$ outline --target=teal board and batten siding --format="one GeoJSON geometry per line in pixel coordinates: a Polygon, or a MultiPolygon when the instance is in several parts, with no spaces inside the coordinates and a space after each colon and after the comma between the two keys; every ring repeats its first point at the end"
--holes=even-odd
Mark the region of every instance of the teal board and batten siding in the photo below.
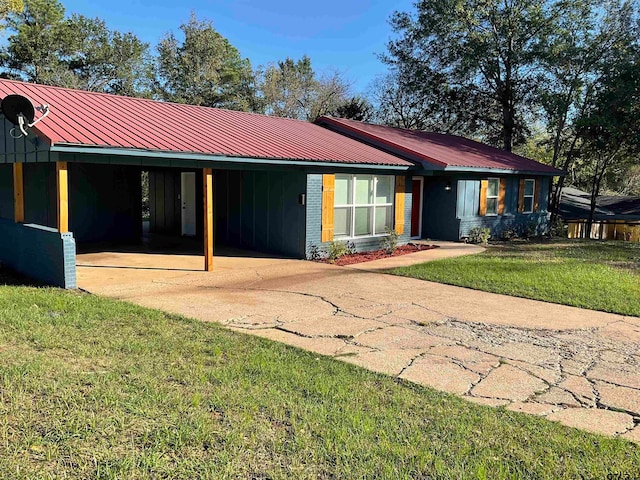
{"type": "MultiPolygon", "coordinates": [[[[318,248],[325,251],[329,248],[330,242],[321,242],[322,212],[322,174],[307,174],[306,217],[306,254],[308,258],[313,248],[318,248]]],[[[410,242],[411,222],[411,213],[412,185],[411,176],[406,176],[405,184],[404,219],[404,233],[398,236],[398,244],[402,245],[410,242]]],[[[377,236],[373,237],[366,237],[351,239],[355,246],[358,252],[371,251],[379,249],[382,236],[377,236]]]]}
{"type": "Polygon", "coordinates": [[[284,255],[290,257],[305,258],[305,206],[299,203],[300,195],[306,193],[306,176],[305,172],[285,171],[251,171],[215,171],[214,182],[215,237],[217,242],[232,246],[284,255]]]}
{"type": "Polygon", "coordinates": [[[78,243],[98,243],[105,242],[126,243],[139,241],[142,234],[142,207],[141,172],[139,168],[128,166],[68,163],[69,178],[69,226],[78,243]]]}
{"type": "Polygon", "coordinates": [[[458,239],[468,236],[471,229],[477,227],[490,229],[493,237],[499,238],[504,230],[509,229],[519,231],[530,228],[535,230],[536,234],[547,234],[549,229],[548,197],[550,177],[539,177],[537,183],[539,207],[537,212],[526,214],[518,213],[519,183],[521,178],[533,178],[529,176],[525,177],[517,176],[502,176],[506,178],[505,209],[503,215],[489,216],[479,216],[480,188],[480,179],[459,179],[454,183],[458,189],[455,196],[456,202],[456,221],[459,225],[458,239]]]}
{"type": "Polygon", "coordinates": [[[10,164],[0,164],[0,218],[13,220],[14,216],[13,193],[13,166],[10,164]]]}

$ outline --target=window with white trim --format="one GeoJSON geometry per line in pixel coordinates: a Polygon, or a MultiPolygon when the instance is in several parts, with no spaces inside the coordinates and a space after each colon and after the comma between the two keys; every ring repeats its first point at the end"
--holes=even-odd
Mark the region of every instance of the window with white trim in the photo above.
{"type": "Polygon", "coordinates": [[[524,182],[523,208],[523,213],[532,213],[534,208],[535,186],[535,179],[525,179],[524,182]]]}
{"type": "Polygon", "coordinates": [[[346,175],[336,174],[335,179],[334,227],[334,237],[339,238],[353,238],[385,234],[386,229],[392,229],[394,216],[393,204],[395,185],[395,178],[391,176],[359,175],[346,175]]]}
{"type": "Polygon", "coordinates": [[[489,178],[488,181],[486,196],[486,215],[498,215],[499,202],[500,178],[489,178]]]}

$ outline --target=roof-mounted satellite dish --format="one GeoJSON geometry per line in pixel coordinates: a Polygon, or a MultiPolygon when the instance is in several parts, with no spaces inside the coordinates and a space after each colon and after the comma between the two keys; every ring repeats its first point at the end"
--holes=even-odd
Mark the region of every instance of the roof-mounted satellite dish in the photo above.
{"type": "Polygon", "coordinates": [[[21,133],[15,136],[15,128],[11,129],[10,134],[15,138],[19,138],[23,135],[28,136],[26,128],[30,128],[46,117],[49,113],[49,107],[46,103],[35,108],[29,99],[23,96],[15,94],[12,94],[5,97],[0,103],[0,107],[6,119],[18,127],[21,133]],[[35,110],[40,111],[42,115],[37,119],[35,119],[35,110]]]}

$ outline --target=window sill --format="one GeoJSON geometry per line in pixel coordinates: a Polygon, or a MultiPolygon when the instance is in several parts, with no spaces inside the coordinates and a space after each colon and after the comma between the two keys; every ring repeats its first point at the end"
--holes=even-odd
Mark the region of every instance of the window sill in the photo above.
{"type": "Polygon", "coordinates": [[[388,234],[385,233],[381,234],[376,234],[359,236],[349,237],[344,236],[338,237],[334,237],[334,240],[339,241],[351,241],[358,240],[375,238],[379,238],[387,236],[387,235],[388,234]]]}

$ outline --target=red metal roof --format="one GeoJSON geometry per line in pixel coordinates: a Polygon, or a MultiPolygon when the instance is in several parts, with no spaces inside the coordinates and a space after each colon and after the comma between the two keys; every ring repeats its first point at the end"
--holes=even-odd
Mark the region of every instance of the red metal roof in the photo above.
{"type": "Polygon", "coordinates": [[[220,109],[170,103],[5,80],[0,80],[0,99],[10,94],[20,94],[30,99],[35,106],[45,103],[50,105],[50,115],[34,127],[37,134],[53,145],[80,145],[169,152],[177,152],[264,159],[298,160],[352,164],[368,164],[407,167],[413,164],[396,156],[366,145],[312,123],[302,121],[220,109]]]}
{"type": "Polygon", "coordinates": [[[337,118],[321,117],[316,122],[337,131],[365,141],[375,146],[392,150],[408,158],[421,160],[437,168],[449,168],[454,171],[456,167],[490,169],[500,169],[543,173],[547,174],[562,175],[562,171],[530,159],[462,137],[457,136],[384,126],[337,118]]]}

